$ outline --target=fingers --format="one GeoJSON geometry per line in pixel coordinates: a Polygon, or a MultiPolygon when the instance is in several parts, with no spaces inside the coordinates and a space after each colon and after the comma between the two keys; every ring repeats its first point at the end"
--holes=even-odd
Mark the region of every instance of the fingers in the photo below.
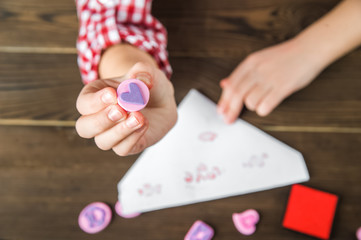
{"type": "Polygon", "coordinates": [[[252,111],[255,111],[261,101],[270,90],[271,92],[271,87],[264,83],[262,84],[257,84],[249,91],[245,97],[245,104],[248,109],[252,111]]]}
{"type": "Polygon", "coordinates": [[[232,123],[236,120],[240,113],[243,107],[243,103],[246,95],[249,91],[256,83],[255,78],[249,73],[243,76],[243,78],[238,78],[234,75],[228,79],[222,80],[220,83],[220,85],[223,89],[220,99],[218,103],[218,107],[217,109],[219,113],[223,115],[226,123],[232,123]]]}
{"type": "Polygon", "coordinates": [[[224,86],[224,81],[223,84],[220,84],[222,88],[222,93],[217,105],[217,112],[222,115],[227,111],[230,100],[230,99],[232,95],[229,91],[230,91],[229,88],[223,87],[222,86],[224,86]]]}
{"type": "Polygon", "coordinates": [[[293,92],[284,87],[280,88],[276,88],[269,85],[262,83],[264,84],[257,84],[249,90],[249,92],[244,95],[230,92],[232,90],[226,89],[223,90],[221,99],[218,105],[224,107],[223,112],[226,123],[231,123],[235,121],[239,115],[242,108],[243,102],[247,107],[250,111],[256,111],[258,115],[262,116],[266,116],[276,108],[285,98],[289,96],[293,92]]]}
{"type": "Polygon", "coordinates": [[[76,105],[77,109],[81,115],[86,115],[93,114],[98,112],[103,109],[112,104],[117,104],[117,97],[115,89],[111,87],[106,87],[100,90],[96,87],[97,81],[93,81],[95,82],[90,83],[83,88],[78,97],[76,105]]]}
{"type": "Polygon", "coordinates": [[[144,126],[134,132],[119,143],[111,149],[118,155],[121,156],[126,156],[131,154],[135,154],[141,152],[146,146],[143,136],[147,130],[149,125],[145,124],[144,126]]]}
{"type": "Polygon", "coordinates": [[[285,98],[291,94],[291,92],[289,91],[274,89],[272,89],[261,101],[258,106],[256,110],[257,114],[261,116],[266,116],[280,104],[285,98]]]}
{"type": "Polygon", "coordinates": [[[142,113],[138,112],[130,113],[128,117],[126,111],[117,105],[111,105],[99,112],[91,115],[86,115],[79,118],[76,124],[76,130],[81,137],[88,138],[94,137],[96,144],[100,149],[105,150],[113,149],[115,153],[121,156],[137,153],[143,150],[147,146],[139,140],[145,133],[147,130],[149,125],[142,113]]]}
{"type": "Polygon", "coordinates": [[[112,127],[120,121],[124,120],[127,116],[127,112],[118,105],[116,103],[115,105],[111,105],[100,111],[94,114],[81,116],[76,123],[76,129],[79,135],[84,138],[91,138],[99,134],[112,127]]]}
{"type": "Polygon", "coordinates": [[[235,96],[229,103],[228,107],[224,115],[224,119],[227,124],[231,124],[232,123],[237,119],[240,114],[243,107],[243,101],[241,97],[239,97],[235,96]]]}
{"type": "Polygon", "coordinates": [[[218,109],[218,113],[222,114],[224,118],[224,121],[229,124],[235,121],[236,119],[239,115],[241,111],[243,104],[241,96],[234,93],[232,89],[228,88],[224,88],[221,97],[219,101],[217,111],[218,109]]]}
{"type": "Polygon", "coordinates": [[[150,90],[153,86],[154,82],[154,67],[153,67],[150,65],[142,62],[138,62],[129,70],[126,76],[128,77],[126,78],[135,78],[140,80],[144,82],[148,87],[150,90]]]}
{"type": "Polygon", "coordinates": [[[125,120],[120,122],[111,128],[104,132],[94,137],[95,142],[99,148],[103,150],[107,150],[111,149],[125,140],[125,139],[146,124],[146,120],[142,113],[138,112],[134,112],[129,114],[128,118],[125,120]]]}

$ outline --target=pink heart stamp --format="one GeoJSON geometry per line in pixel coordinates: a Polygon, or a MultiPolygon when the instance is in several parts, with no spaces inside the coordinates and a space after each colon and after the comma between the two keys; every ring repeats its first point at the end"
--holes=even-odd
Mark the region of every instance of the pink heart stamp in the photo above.
{"type": "Polygon", "coordinates": [[[118,104],[124,109],[129,112],[139,111],[140,110],[144,108],[147,104],[149,100],[149,90],[145,83],[137,79],[129,79],[124,81],[118,86],[117,90],[118,100],[118,104]]]}
{"type": "Polygon", "coordinates": [[[256,230],[256,224],[258,223],[259,219],[259,215],[257,211],[253,209],[249,209],[241,213],[233,213],[232,217],[234,225],[239,232],[245,235],[252,235],[256,230]]]}
{"type": "Polygon", "coordinates": [[[79,225],[82,230],[87,233],[92,234],[100,232],[108,226],[111,220],[112,216],[112,212],[110,208],[107,204],[100,202],[95,202],[88,205],[83,209],[79,215],[78,220],[79,225]]]}

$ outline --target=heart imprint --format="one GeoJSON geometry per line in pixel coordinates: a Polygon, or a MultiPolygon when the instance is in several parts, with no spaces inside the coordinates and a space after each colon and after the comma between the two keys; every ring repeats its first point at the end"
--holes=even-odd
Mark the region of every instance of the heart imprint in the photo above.
{"type": "Polygon", "coordinates": [[[129,92],[125,92],[121,93],[120,97],[123,101],[128,103],[140,105],[144,105],[144,100],[140,89],[136,83],[131,83],[127,86],[129,86],[129,92]]]}
{"type": "Polygon", "coordinates": [[[258,223],[259,219],[259,215],[257,211],[253,209],[249,209],[241,213],[234,213],[232,216],[233,221],[236,228],[239,232],[245,235],[250,235],[254,233],[256,229],[256,224],[258,223]]]}

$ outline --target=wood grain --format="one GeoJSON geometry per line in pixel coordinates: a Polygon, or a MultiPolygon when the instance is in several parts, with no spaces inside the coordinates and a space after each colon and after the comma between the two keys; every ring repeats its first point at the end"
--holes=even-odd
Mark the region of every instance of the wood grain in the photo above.
{"type": "MultiPolygon", "coordinates": [[[[75,108],[76,99],[82,85],[76,63],[76,55],[2,53],[0,57],[0,119],[19,119],[65,121],[75,121],[79,115],[75,108]]],[[[358,66],[361,58],[361,51],[355,51],[330,67],[323,73],[308,87],[286,99],[270,116],[264,118],[258,117],[254,112],[244,111],[240,117],[262,128],[269,126],[298,126],[354,128],[361,128],[361,81],[361,70],[358,66]]],[[[196,88],[212,99],[216,103],[221,93],[218,83],[224,77],[237,65],[238,61],[232,58],[219,58],[175,57],[170,59],[174,67],[174,75],[171,81],[175,84],[177,102],[179,103],[191,88],[196,88]]]]}
{"type": "Polygon", "coordinates": [[[76,15],[75,2],[72,0],[52,1],[34,0],[22,0],[18,1],[6,0],[2,0],[0,4],[0,25],[1,33],[0,46],[41,47],[74,47],[77,34],[78,25],[76,15]]]}
{"type": "MultiPolygon", "coordinates": [[[[215,239],[237,240],[242,236],[236,231],[231,220],[231,214],[251,207],[260,211],[262,217],[256,233],[251,239],[314,239],[282,228],[281,224],[290,188],[284,187],[257,193],[146,213],[136,219],[125,219],[115,216],[111,225],[103,232],[94,236],[83,233],[77,226],[77,215],[86,204],[93,201],[104,201],[112,205],[116,202],[117,195],[116,184],[138,156],[121,158],[110,152],[104,152],[96,148],[92,140],[81,140],[73,129],[39,127],[0,127],[0,203],[0,235],[2,239],[113,239],[117,236],[125,239],[182,239],[193,221],[201,219],[215,227],[216,233],[215,239]]],[[[359,147],[361,143],[361,135],[328,133],[271,133],[278,139],[303,152],[312,179],[306,185],[337,194],[340,198],[331,239],[351,239],[359,223],[361,208],[359,201],[361,194],[359,185],[361,178],[359,171],[361,167],[359,147]]]]}
{"type": "Polygon", "coordinates": [[[76,65],[76,55],[32,54],[13,54],[5,53],[0,55],[0,105],[1,107],[0,112],[1,118],[39,119],[62,120],[73,120],[77,118],[78,114],[75,108],[75,104],[77,96],[83,86],[81,82],[79,72],[76,65]]]}
{"type": "Polygon", "coordinates": [[[281,42],[294,36],[328,11],[334,6],[337,1],[298,1],[292,1],[291,5],[289,1],[238,1],[234,0],[220,1],[206,0],[193,2],[179,1],[166,2],[155,1],[153,10],[154,14],[162,21],[167,28],[169,33],[169,50],[171,55],[179,56],[228,57],[242,57],[256,50],[281,42]]]}

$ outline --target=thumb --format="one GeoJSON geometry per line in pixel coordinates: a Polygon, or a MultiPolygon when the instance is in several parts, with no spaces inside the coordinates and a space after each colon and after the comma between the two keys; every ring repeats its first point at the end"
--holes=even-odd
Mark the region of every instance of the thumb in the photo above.
{"type": "Polygon", "coordinates": [[[173,87],[170,81],[166,77],[163,72],[156,67],[146,63],[142,62],[138,62],[129,70],[125,77],[129,79],[130,78],[135,78],[142,81],[146,84],[150,91],[150,97],[148,105],[150,106],[157,107],[163,106],[168,104],[167,101],[172,98],[174,91],[173,87]]]}
{"type": "Polygon", "coordinates": [[[126,79],[136,79],[140,80],[146,84],[149,89],[150,89],[153,87],[154,81],[154,67],[146,63],[140,62],[138,62],[130,69],[126,75],[126,79]]]}

